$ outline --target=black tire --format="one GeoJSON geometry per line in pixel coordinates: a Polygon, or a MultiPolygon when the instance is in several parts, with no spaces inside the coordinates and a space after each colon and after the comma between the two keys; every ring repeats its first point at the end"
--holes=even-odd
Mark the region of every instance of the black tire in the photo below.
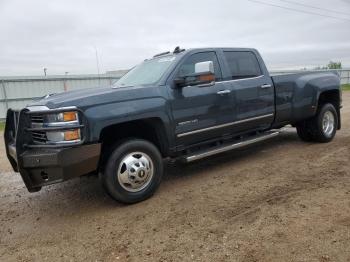
{"type": "Polygon", "coordinates": [[[39,192],[42,188],[43,187],[41,187],[34,187],[27,190],[31,193],[39,192]]]}
{"type": "Polygon", "coordinates": [[[314,141],[323,143],[330,142],[334,137],[335,136],[338,125],[338,116],[337,112],[335,108],[332,104],[328,103],[321,105],[315,117],[314,118],[310,120],[310,131],[312,135],[314,141]],[[323,122],[325,115],[330,113],[333,117],[334,118],[332,132],[326,132],[323,127],[323,122]]]}
{"type": "Polygon", "coordinates": [[[309,142],[314,140],[309,127],[308,126],[306,121],[303,121],[303,122],[297,125],[296,126],[297,133],[300,139],[306,142],[309,142]]]}
{"type": "MultiPolygon", "coordinates": [[[[158,187],[161,181],[163,173],[163,163],[161,155],[156,146],[146,140],[138,139],[131,139],[116,145],[114,149],[111,153],[106,164],[103,174],[101,176],[103,186],[111,197],[120,202],[128,204],[135,203],[145,200],[152,196],[158,187]],[[152,161],[148,161],[153,165],[150,165],[153,170],[153,174],[146,184],[142,186],[146,186],[135,192],[130,192],[133,188],[125,189],[129,185],[121,182],[118,176],[119,169],[124,168],[123,160],[135,152],[143,153],[147,157],[152,161]]],[[[132,157],[140,155],[135,153],[132,157]]],[[[139,174],[137,171],[135,174],[139,174]]],[[[138,175],[137,178],[141,177],[138,175]]],[[[129,179],[130,175],[128,175],[129,179]]],[[[131,183],[129,187],[131,187],[131,183]]]]}

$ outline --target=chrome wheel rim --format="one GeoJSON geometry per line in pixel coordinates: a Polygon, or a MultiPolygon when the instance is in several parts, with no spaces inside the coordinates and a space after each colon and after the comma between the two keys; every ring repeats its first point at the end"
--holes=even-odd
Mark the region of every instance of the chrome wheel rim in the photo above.
{"type": "Polygon", "coordinates": [[[142,152],[132,152],[123,157],[118,167],[117,174],[118,182],[123,188],[129,192],[138,192],[142,190],[147,187],[150,183],[152,179],[154,172],[154,166],[152,161],[150,157],[146,154],[142,152]]]}
{"type": "Polygon", "coordinates": [[[330,137],[332,134],[334,130],[335,119],[334,114],[330,111],[326,111],[324,114],[322,121],[322,126],[324,134],[328,137],[330,137]]]}

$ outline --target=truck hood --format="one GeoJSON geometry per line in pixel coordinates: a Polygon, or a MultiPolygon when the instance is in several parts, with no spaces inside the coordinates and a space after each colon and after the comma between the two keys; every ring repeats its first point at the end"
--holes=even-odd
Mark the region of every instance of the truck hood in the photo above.
{"type": "Polygon", "coordinates": [[[79,108],[86,108],[97,105],[119,102],[132,100],[136,100],[145,98],[158,97],[160,96],[160,90],[158,86],[138,86],[136,87],[127,87],[113,88],[109,87],[101,88],[95,88],[83,89],[56,94],[46,97],[31,104],[28,106],[46,106],[51,109],[55,108],[71,106],[76,106],[79,108]]]}

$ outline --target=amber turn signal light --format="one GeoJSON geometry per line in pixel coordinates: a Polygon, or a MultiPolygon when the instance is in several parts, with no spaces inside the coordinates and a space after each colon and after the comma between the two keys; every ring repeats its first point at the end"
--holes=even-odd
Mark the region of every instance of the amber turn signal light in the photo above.
{"type": "Polygon", "coordinates": [[[63,115],[63,119],[65,122],[70,121],[76,121],[77,119],[77,113],[75,112],[64,112],[63,115]]]}
{"type": "Polygon", "coordinates": [[[215,80],[215,75],[211,74],[207,74],[209,75],[200,75],[199,77],[199,81],[204,82],[210,82],[215,80]]]}
{"type": "Polygon", "coordinates": [[[80,130],[78,129],[74,130],[72,130],[66,131],[64,133],[64,140],[67,141],[77,140],[80,139],[80,130]]]}

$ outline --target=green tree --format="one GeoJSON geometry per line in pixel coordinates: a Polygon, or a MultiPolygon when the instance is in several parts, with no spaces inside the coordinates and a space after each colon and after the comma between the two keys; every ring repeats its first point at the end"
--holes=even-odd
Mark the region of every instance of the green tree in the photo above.
{"type": "Polygon", "coordinates": [[[341,62],[336,62],[330,61],[327,67],[329,68],[327,69],[341,69],[342,67],[342,66],[341,62]]]}

